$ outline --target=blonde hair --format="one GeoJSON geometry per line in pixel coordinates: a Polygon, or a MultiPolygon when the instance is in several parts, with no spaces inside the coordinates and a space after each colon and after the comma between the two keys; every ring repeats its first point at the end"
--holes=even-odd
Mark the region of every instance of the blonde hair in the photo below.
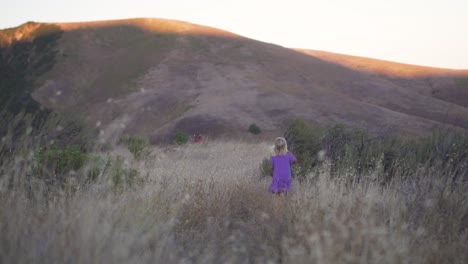
{"type": "Polygon", "coordinates": [[[286,139],[282,137],[279,137],[275,139],[274,144],[274,151],[275,155],[285,155],[288,151],[286,139]]]}

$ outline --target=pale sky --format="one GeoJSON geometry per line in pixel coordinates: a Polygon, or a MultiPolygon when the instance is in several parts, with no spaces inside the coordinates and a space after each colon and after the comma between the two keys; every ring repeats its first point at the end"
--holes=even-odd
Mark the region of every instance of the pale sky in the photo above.
{"type": "Polygon", "coordinates": [[[468,69],[468,0],[290,0],[286,1],[268,0],[194,0],[124,0],[0,0],[0,28],[14,27],[28,21],[47,22],[69,22],[144,17],[166,18],[186,21],[227,30],[247,37],[288,47],[314,49],[435,67],[468,69]]]}

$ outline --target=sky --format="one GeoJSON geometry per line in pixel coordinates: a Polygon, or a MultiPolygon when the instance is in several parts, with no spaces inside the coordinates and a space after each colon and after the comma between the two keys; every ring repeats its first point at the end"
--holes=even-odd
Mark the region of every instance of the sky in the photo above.
{"type": "Polygon", "coordinates": [[[32,0],[0,0],[0,28],[14,27],[28,21],[45,22],[70,22],[145,17],[176,19],[226,30],[251,38],[280,45],[285,47],[321,50],[420,65],[458,69],[468,69],[468,0],[285,0],[281,1],[273,0],[164,0],[32,0]]]}

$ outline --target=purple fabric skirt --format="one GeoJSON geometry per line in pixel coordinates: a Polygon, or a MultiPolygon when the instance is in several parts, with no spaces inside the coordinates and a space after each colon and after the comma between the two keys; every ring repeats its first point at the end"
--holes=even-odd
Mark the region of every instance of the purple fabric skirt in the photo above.
{"type": "Polygon", "coordinates": [[[282,179],[273,178],[268,190],[271,193],[285,193],[290,192],[292,183],[292,181],[290,178],[282,179]]]}

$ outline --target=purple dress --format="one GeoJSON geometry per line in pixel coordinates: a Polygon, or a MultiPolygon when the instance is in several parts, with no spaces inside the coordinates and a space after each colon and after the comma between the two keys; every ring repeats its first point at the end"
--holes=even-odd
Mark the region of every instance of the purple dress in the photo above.
{"type": "Polygon", "coordinates": [[[289,192],[291,189],[291,184],[292,180],[291,175],[291,170],[290,165],[296,160],[294,156],[289,152],[284,155],[275,155],[270,158],[270,163],[273,168],[273,175],[271,184],[268,191],[271,193],[278,193],[289,192]]]}

